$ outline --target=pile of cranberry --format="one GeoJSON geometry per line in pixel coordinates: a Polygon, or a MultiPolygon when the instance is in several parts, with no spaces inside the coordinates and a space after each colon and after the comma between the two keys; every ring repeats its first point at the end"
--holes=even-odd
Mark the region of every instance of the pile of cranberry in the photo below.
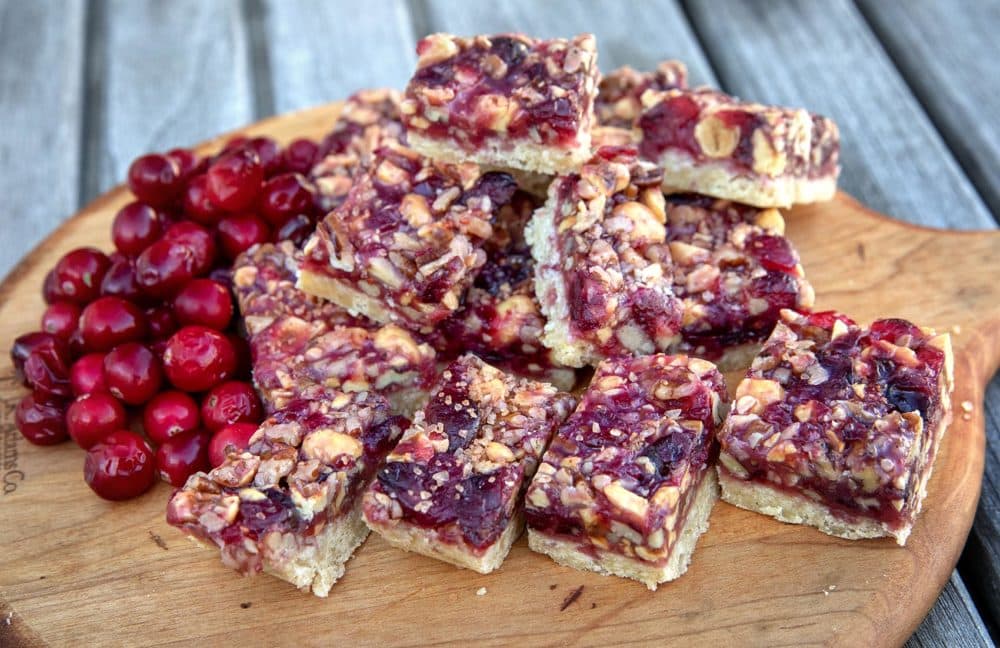
{"type": "Polygon", "coordinates": [[[85,451],[84,472],[85,481],[101,497],[116,501],[142,495],[160,478],[178,487],[193,473],[222,463],[228,450],[244,448],[263,416],[263,407],[250,381],[249,349],[238,333],[229,276],[233,259],[256,243],[289,239],[299,244],[312,230],[319,213],[315,189],[306,176],[322,153],[317,143],[301,138],[283,149],[267,137],[233,139],[216,157],[199,159],[188,149],[138,157],[128,171],[128,185],[137,199],[116,213],[111,232],[116,251],[108,256],[95,248],[79,248],[64,255],[45,278],[43,293],[47,305],[39,330],[16,338],[11,353],[17,375],[32,391],[16,406],[16,425],[29,442],[47,446],[71,438],[85,451]],[[146,437],[136,432],[140,422],[146,437]]]}

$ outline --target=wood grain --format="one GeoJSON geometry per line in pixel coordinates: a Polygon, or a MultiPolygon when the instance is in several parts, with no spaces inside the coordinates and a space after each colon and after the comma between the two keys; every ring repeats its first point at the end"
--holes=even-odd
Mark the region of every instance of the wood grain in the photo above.
{"type": "MultiPolygon", "coordinates": [[[[162,520],[168,488],[163,486],[130,503],[112,504],[94,498],[80,478],[81,452],[68,444],[40,449],[21,442],[13,427],[12,408],[24,390],[14,384],[9,359],[0,360],[1,430],[6,452],[13,442],[20,478],[13,493],[0,498],[0,546],[5,547],[0,599],[18,618],[17,626],[50,642],[122,638],[141,644],[207,642],[319,644],[336,637],[353,642],[410,645],[433,643],[581,643],[662,642],[666,634],[689,643],[892,645],[902,643],[925,615],[949,577],[975,511],[983,458],[983,383],[1000,361],[1000,303],[993,280],[998,271],[998,235],[950,233],[908,226],[875,214],[841,193],[832,203],[794,210],[788,216],[788,234],[800,250],[822,307],[841,308],[861,320],[896,314],[945,329],[958,324],[956,401],[970,400],[977,405],[968,421],[959,416],[943,442],[925,509],[906,549],[885,541],[847,542],[719,503],[687,576],[653,594],[634,583],[568,570],[528,551],[522,539],[498,574],[483,576],[397,551],[372,537],[351,562],[346,576],[326,601],[298,594],[271,578],[241,579],[222,567],[215,553],[194,548],[162,520]],[[564,597],[583,584],[579,601],[560,613],[564,597]],[[830,237],[830,222],[836,222],[840,236],[830,237]]],[[[14,280],[0,284],[0,328],[7,338],[30,327],[42,308],[37,288],[46,269],[64,251],[83,242],[107,247],[107,223],[128,194],[119,190],[103,197],[65,225],[23,263],[14,280]]],[[[323,133],[336,109],[329,106],[263,122],[248,132],[267,132],[284,140],[323,133]]]]}
{"type": "Polygon", "coordinates": [[[2,180],[4,234],[0,235],[0,275],[4,274],[58,222],[48,216],[54,213],[63,218],[79,207],[81,136],[81,117],[83,106],[82,71],[80,65],[84,48],[86,8],[82,0],[25,2],[18,0],[0,0],[0,159],[4,176],[2,180]],[[48,79],[48,83],[39,83],[37,79],[48,79]]]}

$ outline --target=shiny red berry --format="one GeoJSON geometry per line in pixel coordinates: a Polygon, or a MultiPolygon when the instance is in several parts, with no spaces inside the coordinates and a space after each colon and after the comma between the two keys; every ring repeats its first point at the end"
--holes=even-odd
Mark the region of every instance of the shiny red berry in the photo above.
{"type": "Polygon", "coordinates": [[[274,236],[274,241],[278,242],[287,240],[292,242],[296,246],[301,248],[315,230],[315,221],[310,217],[304,214],[298,214],[286,221],[277,231],[274,236]]]}
{"type": "Polygon", "coordinates": [[[176,435],[196,430],[200,427],[199,407],[195,400],[185,392],[169,390],[155,395],[146,405],[143,412],[143,425],[147,434],[153,442],[159,444],[176,435]]]}
{"type": "Polygon", "coordinates": [[[107,500],[118,501],[132,498],[142,494],[152,487],[157,477],[153,452],[143,438],[137,434],[121,429],[109,435],[101,442],[91,447],[86,454],[84,465],[84,477],[86,482],[96,494],[107,500]]]}
{"type": "Polygon", "coordinates": [[[65,421],[65,401],[53,400],[34,393],[29,393],[21,399],[15,410],[15,422],[19,430],[26,440],[36,445],[53,445],[68,439],[65,421]]]}
{"type": "Polygon", "coordinates": [[[171,309],[165,305],[151,307],[145,311],[145,315],[147,322],[149,339],[155,340],[164,340],[173,334],[178,329],[178,325],[171,309]]]}
{"type": "Polygon", "coordinates": [[[259,203],[260,214],[273,226],[278,228],[295,215],[302,213],[308,213],[312,210],[314,202],[314,191],[312,186],[302,175],[294,173],[285,173],[272,178],[265,183],[259,203]]]}
{"type": "Polygon", "coordinates": [[[70,382],[73,394],[78,397],[87,394],[98,392],[109,392],[104,376],[104,353],[89,353],[79,358],[72,366],[70,372],[70,382]]]}
{"type": "Polygon", "coordinates": [[[318,161],[319,146],[314,141],[307,139],[296,139],[289,144],[283,152],[283,159],[284,167],[287,171],[295,173],[308,174],[318,161]]]}
{"type": "Polygon", "coordinates": [[[143,250],[157,240],[162,235],[162,222],[159,213],[151,206],[138,202],[132,202],[123,207],[115,216],[112,226],[112,239],[117,250],[128,257],[138,256],[143,250]]]}
{"type": "Polygon", "coordinates": [[[175,487],[182,487],[189,477],[196,472],[206,472],[211,469],[208,457],[208,448],[211,436],[201,430],[179,434],[163,442],[156,451],[156,463],[160,478],[175,487]]]}
{"type": "Polygon", "coordinates": [[[24,364],[31,352],[37,349],[45,347],[52,347],[62,354],[68,354],[68,348],[65,341],[50,333],[39,331],[24,334],[16,338],[11,347],[10,356],[15,370],[15,374],[26,386],[27,384],[24,373],[24,364]]]}
{"type": "Polygon", "coordinates": [[[241,253],[255,244],[262,243],[269,241],[271,235],[269,226],[261,217],[253,213],[242,213],[225,217],[219,222],[217,229],[220,246],[228,259],[233,260],[241,253]]]}
{"type": "Polygon", "coordinates": [[[166,156],[158,154],[149,154],[137,158],[130,166],[128,173],[128,186],[140,201],[156,207],[168,206],[184,186],[180,170],[176,161],[166,156]]]}
{"type": "Polygon", "coordinates": [[[150,349],[140,343],[130,342],[116,347],[105,356],[104,365],[105,379],[111,394],[130,405],[140,405],[154,396],[162,384],[162,371],[159,362],[150,349]]]}
{"type": "Polygon", "coordinates": [[[208,178],[207,187],[209,199],[225,211],[234,212],[249,208],[254,202],[261,189],[265,177],[264,169],[256,152],[249,148],[238,148],[222,156],[211,164],[207,172],[208,178]]]}
{"type": "Polygon", "coordinates": [[[63,347],[57,346],[42,346],[31,351],[24,363],[24,374],[25,380],[37,393],[51,399],[66,399],[72,397],[72,390],[69,379],[70,371],[70,361],[63,347]]]}
{"type": "Polygon", "coordinates": [[[230,340],[224,334],[203,326],[194,325],[183,327],[168,340],[163,356],[164,369],[170,382],[176,387],[185,391],[196,392],[208,390],[220,382],[231,377],[237,368],[237,355],[230,340]]]}
{"type": "Polygon", "coordinates": [[[195,276],[205,275],[212,267],[216,259],[217,252],[214,237],[211,232],[200,225],[186,220],[172,225],[167,229],[164,235],[164,240],[183,245],[191,249],[193,253],[194,264],[192,269],[195,276]]]}
{"type": "Polygon", "coordinates": [[[246,423],[234,423],[219,429],[212,437],[208,450],[210,463],[214,468],[225,462],[227,450],[238,453],[248,448],[250,439],[258,428],[258,424],[246,423]]]}
{"type": "Polygon", "coordinates": [[[125,428],[128,422],[126,410],[121,403],[109,393],[96,392],[81,396],[71,403],[66,413],[66,427],[71,438],[83,449],[88,449],[115,431],[125,428]]]}
{"type": "Polygon", "coordinates": [[[147,328],[145,317],[142,310],[134,304],[120,297],[108,296],[99,298],[84,308],[80,318],[80,328],[86,348],[91,351],[107,351],[126,342],[141,341],[146,336],[147,328]]]}
{"type": "Polygon", "coordinates": [[[208,179],[207,174],[200,174],[191,179],[186,188],[183,197],[183,209],[186,216],[194,221],[206,226],[213,226],[224,214],[209,198],[207,189],[208,179]]]}
{"type": "Polygon", "coordinates": [[[194,251],[187,245],[166,240],[159,240],[142,252],[136,261],[136,280],[145,294],[157,298],[167,298],[172,296],[195,275],[196,260],[194,251]]]}
{"type": "Polygon", "coordinates": [[[200,162],[194,152],[188,149],[176,148],[167,152],[165,155],[174,162],[178,169],[181,179],[186,180],[199,169],[200,162]]]}
{"type": "Polygon", "coordinates": [[[174,300],[174,313],[180,324],[187,325],[198,324],[221,331],[227,328],[232,318],[234,312],[230,290],[225,286],[209,279],[195,279],[188,283],[177,295],[174,300]]]}
{"type": "Polygon", "coordinates": [[[41,321],[41,328],[43,332],[51,334],[61,339],[67,340],[76,329],[81,312],[79,305],[69,302],[55,302],[47,307],[43,314],[41,321]]]}
{"type": "Polygon", "coordinates": [[[205,427],[214,432],[232,423],[259,423],[263,415],[263,406],[253,386],[246,382],[240,381],[226,381],[212,388],[203,398],[201,406],[201,416],[205,427]]]}
{"type": "Polygon", "coordinates": [[[104,277],[101,286],[101,295],[119,297],[137,303],[147,300],[147,296],[143,292],[137,281],[134,262],[130,259],[122,259],[114,262],[104,277]]]}
{"type": "Polygon", "coordinates": [[[281,171],[283,166],[283,159],[281,150],[277,143],[272,139],[267,137],[259,136],[250,139],[244,144],[244,148],[252,150],[256,153],[264,172],[265,177],[269,177],[281,171]]]}
{"type": "Polygon", "coordinates": [[[111,265],[110,259],[102,252],[93,248],[79,248],[68,253],[57,262],[53,272],[53,281],[55,293],[62,300],[71,301],[82,305],[88,303],[99,296],[101,283],[105,274],[111,265]]]}

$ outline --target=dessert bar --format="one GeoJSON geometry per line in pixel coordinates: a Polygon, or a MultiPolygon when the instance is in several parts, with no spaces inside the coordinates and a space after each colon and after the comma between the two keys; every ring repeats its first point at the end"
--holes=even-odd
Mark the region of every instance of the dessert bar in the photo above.
{"type": "Polygon", "coordinates": [[[644,109],[638,121],[642,134],[641,155],[664,168],[663,187],[666,192],[695,192],[763,207],[783,207],[832,199],[835,192],[839,166],[839,134],[834,121],[801,109],[789,109],[744,102],[717,91],[702,88],[694,90],[677,89],[645,93],[642,98],[644,109]]]}
{"type": "Polygon", "coordinates": [[[379,322],[399,322],[416,331],[427,332],[458,309],[462,297],[485,262],[483,243],[492,235],[492,224],[496,211],[509,201],[517,187],[511,176],[501,173],[482,173],[475,164],[450,165],[432,162],[398,143],[387,143],[375,152],[370,168],[359,173],[344,203],[325,218],[305,247],[306,256],[301,266],[298,285],[303,291],[332,301],[352,312],[379,322]]]}
{"type": "Polygon", "coordinates": [[[525,232],[535,261],[536,294],[547,321],[541,340],[560,364],[577,367],[592,364],[607,356],[647,354],[666,350],[678,340],[681,318],[681,305],[672,292],[670,253],[666,241],[664,197],[660,189],[661,173],[654,165],[639,161],[633,148],[604,147],[578,171],[559,177],[550,185],[548,202],[535,213],[525,232]]]}
{"type": "Polygon", "coordinates": [[[718,471],[725,501],[787,522],[813,525],[828,534],[851,539],[891,536],[904,545],[922,505],[938,445],[951,416],[953,362],[949,337],[899,319],[876,320],[867,330],[834,311],[803,315],[787,309],[737,390],[735,403],[720,433],[721,453],[718,471]]]}
{"type": "Polygon", "coordinates": [[[487,166],[506,167],[550,174],[572,170],[590,157],[590,134],[598,75],[595,40],[589,33],[570,39],[537,40],[518,33],[464,38],[438,33],[419,41],[417,69],[407,87],[401,109],[409,145],[426,156],[450,162],[472,161],[487,166]]]}
{"type": "Polygon", "coordinates": [[[714,437],[726,399],[723,377],[711,362],[682,356],[657,355],[606,360],[597,366],[592,382],[575,411],[559,429],[526,493],[526,513],[530,547],[569,567],[635,579],[654,591],[660,583],[675,579],[686,571],[699,536],[707,530],[709,514],[717,497],[716,475],[711,466],[717,448],[714,437]]]}
{"type": "Polygon", "coordinates": [[[521,495],[556,427],[564,420],[575,403],[573,397],[545,383],[512,377],[468,354],[455,361],[445,371],[425,408],[416,414],[411,425],[386,460],[364,497],[364,517],[369,526],[392,545],[483,573],[498,569],[523,528],[521,495]]]}
{"type": "Polygon", "coordinates": [[[683,304],[681,340],[672,350],[712,360],[724,371],[748,367],[764,338],[771,333],[783,308],[807,310],[813,306],[814,292],[806,279],[796,251],[784,235],[784,219],[776,208],[763,209],[694,194],[677,194],[666,197],[666,235],[673,264],[673,291],[683,304]]]}
{"type": "Polygon", "coordinates": [[[360,494],[404,427],[406,419],[391,415],[387,401],[372,392],[347,393],[314,385],[303,389],[281,409],[271,414],[250,440],[248,452],[230,452],[226,462],[208,473],[195,473],[169,500],[166,520],[203,545],[220,549],[224,564],[246,575],[266,572],[322,597],[344,572],[344,564],[369,533],[360,514],[360,494]]]}
{"type": "Polygon", "coordinates": [[[595,102],[595,114],[597,125],[633,129],[636,120],[642,112],[641,96],[648,90],[662,91],[670,89],[682,89],[687,87],[687,68],[682,62],[674,60],[660,62],[653,72],[639,72],[629,66],[623,66],[602,77],[598,86],[598,92],[595,102]]]}

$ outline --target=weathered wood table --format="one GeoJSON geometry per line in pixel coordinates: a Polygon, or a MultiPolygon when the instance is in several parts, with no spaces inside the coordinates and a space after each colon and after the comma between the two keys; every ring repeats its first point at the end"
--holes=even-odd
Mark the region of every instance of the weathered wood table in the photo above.
{"type": "MultiPolygon", "coordinates": [[[[524,31],[545,37],[595,31],[603,70],[628,63],[643,70],[670,56],[686,60],[695,83],[709,83],[746,98],[806,107],[832,116],[840,125],[844,142],[842,187],[874,209],[915,223],[960,229],[995,228],[1000,210],[1000,129],[994,115],[1000,104],[994,33],[1000,26],[1000,1],[884,2],[877,0],[809,2],[672,1],[625,2],[508,0],[481,4],[457,0],[334,2],[286,0],[180,0],[157,2],[118,0],[0,0],[0,274],[5,274],[59,222],[102,191],[122,181],[131,158],[144,152],[191,144],[265,116],[344,97],[359,87],[402,86],[413,66],[415,40],[425,33],[441,30],[462,33],[524,31]]],[[[981,504],[963,558],[940,599],[911,640],[912,645],[989,646],[1000,625],[1000,378],[987,389],[986,412],[988,443],[981,504]]]]}

